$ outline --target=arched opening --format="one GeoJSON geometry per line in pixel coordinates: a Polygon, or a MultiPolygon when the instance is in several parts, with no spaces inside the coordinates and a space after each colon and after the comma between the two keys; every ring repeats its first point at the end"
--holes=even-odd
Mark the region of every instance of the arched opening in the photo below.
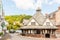
{"type": "Polygon", "coordinates": [[[45,34],[46,39],[47,38],[50,38],[50,34],[45,34]]]}

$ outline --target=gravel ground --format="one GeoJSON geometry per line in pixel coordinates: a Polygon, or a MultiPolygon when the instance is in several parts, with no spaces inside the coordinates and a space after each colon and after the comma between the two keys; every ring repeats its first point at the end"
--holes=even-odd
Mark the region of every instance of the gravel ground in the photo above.
{"type": "Polygon", "coordinates": [[[9,34],[9,35],[3,37],[4,38],[4,40],[6,40],[6,38],[8,38],[8,36],[10,36],[10,40],[60,40],[60,38],[55,38],[53,39],[53,38],[35,38],[35,37],[25,37],[25,36],[21,36],[21,35],[15,33],[15,34],[9,34]],[[4,37],[6,37],[5,39],[4,37]]]}
{"type": "Polygon", "coordinates": [[[60,38],[52,38],[54,39],[50,38],[38,38],[30,37],[26,37],[14,34],[12,34],[11,39],[12,40],[60,40],[60,38]]]}

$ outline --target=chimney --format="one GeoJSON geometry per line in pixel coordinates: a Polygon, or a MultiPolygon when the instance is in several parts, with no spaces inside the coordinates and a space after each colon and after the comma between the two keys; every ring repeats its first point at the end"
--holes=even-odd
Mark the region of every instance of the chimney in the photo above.
{"type": "Polygon", "coordinates": [[[45,13],[47,19],[49,16],[46,12],[46,15],[45,13]]]}
{"type": "Polygon", "coordinates": [[[59,5],[58,10],[60,10],[60,6],[59,5]]]}

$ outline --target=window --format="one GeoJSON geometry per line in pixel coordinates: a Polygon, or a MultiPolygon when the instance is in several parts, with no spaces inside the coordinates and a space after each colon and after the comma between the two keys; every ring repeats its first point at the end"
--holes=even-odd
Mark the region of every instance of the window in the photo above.
{"type": "Polygon", "coordinates": [[[50,22],[46,22],[46,25],[49,26],[50,24],[50,22]]]}
{"type": "Polygon", "coordinates": [[[35,22],[31,22],[31,25],[35,25],[35,22]]]}

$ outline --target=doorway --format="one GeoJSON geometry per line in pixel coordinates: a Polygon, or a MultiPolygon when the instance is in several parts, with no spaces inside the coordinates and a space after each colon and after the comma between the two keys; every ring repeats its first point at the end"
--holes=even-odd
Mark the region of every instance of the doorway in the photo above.
{"type": "Polygon", "coordinates": [[[45,34],[46,39],[47,38],[50,38],[50,34],[45,34]]]}

